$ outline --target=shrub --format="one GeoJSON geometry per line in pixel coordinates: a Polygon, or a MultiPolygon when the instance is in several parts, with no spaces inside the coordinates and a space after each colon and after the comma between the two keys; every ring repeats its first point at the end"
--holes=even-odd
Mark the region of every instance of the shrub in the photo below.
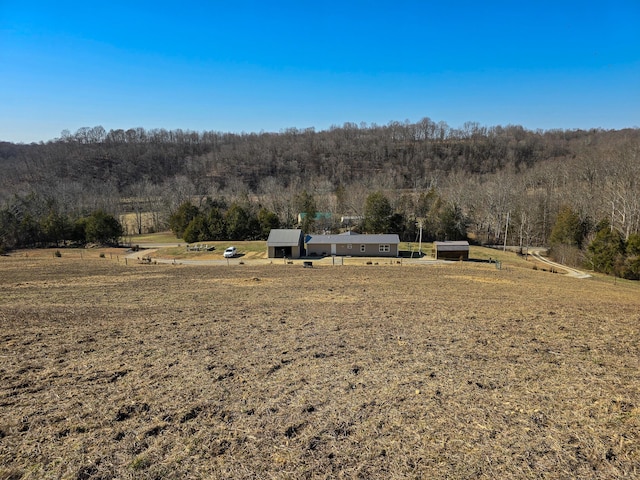
{"type": "Polygon", "coordinates": [[[631,280],[640,280],[640,256],[631,256],[626,258],[623,265],[621,266],[620,271],[621,277],[631,280]]]}

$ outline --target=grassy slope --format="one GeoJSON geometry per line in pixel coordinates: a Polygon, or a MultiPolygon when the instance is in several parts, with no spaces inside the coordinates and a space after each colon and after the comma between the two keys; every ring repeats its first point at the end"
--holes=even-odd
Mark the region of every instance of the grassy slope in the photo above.
{"type": "Polygon", "coordinates": [[[148,234],[127,236],[125,239],[133,245],[145,243],[155,243],[164,244],[168,243],[187,244],[184,240],[176,237],[172,232],[160,232],[158,233],[148,234]]]}
{"type": "Polygon", "coordinates": [[[575,279],[515,266],[499,271],[487,264],[454,264],[446,266],[321,266],[312,270],[285,264],[220,267],[121,264],[110,258],[63,258],[0,257],[0,317],[3,327],[0,348],[0,478],[353,478],[630,478],[640,470],[640,331],[640,289],[637,284],[575,279]]]}

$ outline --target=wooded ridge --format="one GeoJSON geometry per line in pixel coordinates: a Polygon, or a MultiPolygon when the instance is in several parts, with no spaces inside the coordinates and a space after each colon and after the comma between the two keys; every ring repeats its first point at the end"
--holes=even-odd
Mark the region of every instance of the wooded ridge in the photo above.
{"type": "MultiPolygon", "coordinates": [[[[255,217],[260,208],[276,215],[280,226],[293,226],[297,221],[301,199],[311,200],[317,212],[332,212],[337,222],[316,228],[338,229],[340,216],[360,217],[365,215],[368,195],[380,192],[388,201],[394,219],[389,225],[407,241],[415,238],[417,222],[422,224],[431,238],[450,236],[452,227],[480,243],[502,243],[525,245],[549,245],[551,241],[571,248],[563,253],[575,262],[583,262],[587,247],[606,222],[609,229],[619,233],[624,243],[640,231],[640,129],[608,130],[562,130],[532,131],[516,125],[486,127],[470,121],[458,129],[426,118],[416,123],[394,122],[384,125],[348,123],[325,130],[291,128],[277,133],[232,133],[153,129],[106,130],[100,126],[62,133],[60,138],[37,144],[0,143],[0,199],[6,224],[9,217],[21,223],[27,216],[37,223],[53,211],[65,218],[78,219],[99,210],[118,216],[127,212],[149,215],[138,230],[160,230],[168,227],[170,219],[186,201],[208,213],[207,197],[223,212],[238,204],[255,217]],[[564,236],[552,233],[559,219],[570,217],[576,231],[564,236]]],[[[2,241],[11,247],[5,227],[2,241]]]]}

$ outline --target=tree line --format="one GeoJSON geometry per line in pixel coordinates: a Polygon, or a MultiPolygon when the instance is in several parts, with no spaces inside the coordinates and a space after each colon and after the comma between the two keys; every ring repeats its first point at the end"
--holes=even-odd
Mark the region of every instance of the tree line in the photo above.
{"type": "Polygon", "coordinates": [[[87,215],[74,218],[60,214],[52,203],[44,202],[33,193],[24,198],[16,198],[12,204],[0,210],[0,253],[18,247],[29,248],[71,245],[85,245],[89,243],[104,245],[118,245],[120,240],[124,233],[123,227],[116,217],[102,210],[97,210],[87,215]]]}
{"type": "Polygon", "coordinates": [[[414,240],[421,226],[427,239],[451,239],[465,237],[482,244],[551,245],[555,256],[568,262],[600,268],[591,258],[590,246],[602,230],[603,222],[626,243],[616,264],[626,264],[634,256],[626,246],[640,230],[640,129],[531,131],[519,126],[485,127],[470,121],[458,129],[426,118],[416,122],[391,122],[386,125],[346,124],[321,131],[291,128],[277,133],[227,133],[132,129],[107,131],[101,127],[86,127],[47,142],[29,145],[0,142],[0,202],[3,222],[14,222],[9,230],[0,224],[4,248],[33,244],[34,235],[5,233],[16,230],[15,223],[28,232],[34,223],[44,226],[50,214],[73,222],[101,211],[116,218],[125,213],[135,217],[134,233],[167,229],[187,203],[199,211],[183,228],[189,238],[263,238],[265,225],[293,226],[298,224],[298,214],[309,211],[330,215],[307,215],[305,228],[331,232],[346,226],[364,231],[384,230],[398,232],[403,240],[414,240]],[[552,233],[569,210],[579,221],[581,238],[579,242],[552,233]],[[359,219],[357,224],[343,225],[338,218],[359,219]]]}

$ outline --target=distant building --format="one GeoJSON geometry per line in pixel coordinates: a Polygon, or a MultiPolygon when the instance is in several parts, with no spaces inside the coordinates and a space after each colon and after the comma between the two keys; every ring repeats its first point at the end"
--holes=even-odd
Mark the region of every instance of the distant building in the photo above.
{"type": "Polygon", "coordinates": [[[271,229],[267,242],[268,258],[299,258],[303,255],[304,249],[303,235],[301,229],[271,229]]]}
{"type": "Polygon", "coordinates": [[[469,241],[443,241],[441,242],[437,241],[433,243],[433,256],[437,259],[460,260],[469,260],[469,241]]]}
{"type": "Polygon", "coordinates": [[[331,255],[344,256],[379,257],[397,257],[399,253],[399,236],[395,234],[358,234],[354,232],[346,232],[346,233],[334,235],[308,235],[306,239],[306,256],[327,256],[331,255]]]}
{"type": "Polygon", "coordinates": [[[358,215],[352,216],[345,215],[341,217],[341,225],[344,227],[350,227],[358,224],[362,222],[364,218],[363,216],[356,216],[358,215]]]}
{"type": "MultiPolygon", "coordinates": [[[[328,212],[316,212],[314,219],[315,222],[331,222],[333,218],[332,213],[328,212]]],[[[302,224],[303,220],[307,217],[307,213],[303,212],[298,214],[297,221],[298,219],[298,225],[302,224]]]]}

